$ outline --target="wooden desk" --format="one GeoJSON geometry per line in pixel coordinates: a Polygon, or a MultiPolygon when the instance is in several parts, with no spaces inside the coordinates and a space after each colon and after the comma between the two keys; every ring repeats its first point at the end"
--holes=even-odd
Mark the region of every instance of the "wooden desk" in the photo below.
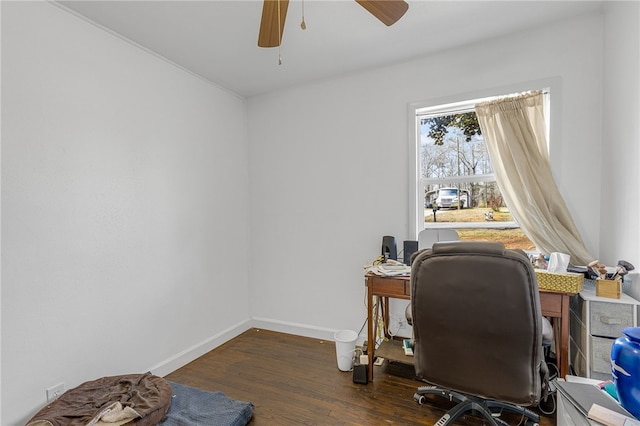
{"type": "MultiPolygon", "coordinates": [[[[396,277],[382,277],[370,274],[365,277],[365,284],[367,288],[368,333],[367,340],[367,350],[369,355],[368,378],[370,382],[373,378],[373,364],[375,356],[376,329],[373,319],[373,300],[374,296],[382,297],[384,327],[385,333],[388,338],[389,308],[389,298],[410,300],[410,277],[406,276],[396,277]]],[[[569,299],[574,294],[540,290],[540,303],[543,316],[550,317],[554,328],[554,333],[556,357],[560,372],[560,377],[564,378],[568,374],[569,324],[570,320],[569,299]]]]}

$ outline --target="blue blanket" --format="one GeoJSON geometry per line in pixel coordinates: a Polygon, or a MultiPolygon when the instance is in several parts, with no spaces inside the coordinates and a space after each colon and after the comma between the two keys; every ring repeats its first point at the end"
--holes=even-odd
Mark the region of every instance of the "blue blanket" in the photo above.
{"type": "Polygon", "coordinates": [[[234,400],[228,397],[223,392],[210,392],[175,383],[169,382],[173,392],[171,404],[166,416],[158,425],[165,426],[244,426],[250,421],[254,410],[253,403],[234,400]]]}

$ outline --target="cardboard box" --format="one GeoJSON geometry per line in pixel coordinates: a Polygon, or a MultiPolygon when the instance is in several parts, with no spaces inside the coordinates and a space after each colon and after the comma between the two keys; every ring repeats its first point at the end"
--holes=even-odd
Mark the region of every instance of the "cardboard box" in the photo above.
{"type": "Polygon", "coordinates": [[[579,273],[569,273],[571,272],[561,273],[550,272],[540,269],[536,269],[535,272],[539,290],[553,291],[574,294],[578,293],[584,289],[584,275],[579,273]]]}
{"type": "Polygon", "coordinates": [[[620,299],[622,291],[622,286],[621,279],[617,278],[613,280],[609,280],[598,278],[596,281],[596,296],[608,298],[620,299]]]}

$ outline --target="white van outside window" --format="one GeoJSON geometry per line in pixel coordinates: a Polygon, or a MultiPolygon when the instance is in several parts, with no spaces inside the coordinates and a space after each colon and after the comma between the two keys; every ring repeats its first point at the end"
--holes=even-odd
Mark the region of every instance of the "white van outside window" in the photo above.
{"type": "Polygon", "coordinates": [[[425,208],[435,208],[439,209],[444,208],[456,208],[463,209],[470,206],[470,195],[468,190],[460,190],[457,188],[440,188],[437,190],[428,192],[425,197],[425,208]]]}

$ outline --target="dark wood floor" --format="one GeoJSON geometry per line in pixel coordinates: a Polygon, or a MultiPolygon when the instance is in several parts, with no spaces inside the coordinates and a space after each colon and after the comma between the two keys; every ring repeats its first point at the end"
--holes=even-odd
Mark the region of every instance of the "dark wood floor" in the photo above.
{"type": "MultiPolygon", "coordinates": [[[[221,391],[231,398],[252,402],[256,408],[250,426],[280,425],[433,425],[453,404],[439,397],[430,397],[427,404],[421,406],[413,401],[413,394],[421,383],[413,378],[412,367],[397,363],[386,363],[380,367],[375,367],[373,381],[365,385],[353,383],[352,373],[340,371],[337,367],[334,342],[326,341],[263,330],[251,329],[165,377],[169,381],[211,391],[221,391]]],[[[467,415],[460,425],[484,425],[483,420],[467,415]]],[[[555,417],[541,415],[540,426],[556,426],[555,417]]],[[[515,425],[519,423],[520,417],[504,419],[515,425]]]]}

